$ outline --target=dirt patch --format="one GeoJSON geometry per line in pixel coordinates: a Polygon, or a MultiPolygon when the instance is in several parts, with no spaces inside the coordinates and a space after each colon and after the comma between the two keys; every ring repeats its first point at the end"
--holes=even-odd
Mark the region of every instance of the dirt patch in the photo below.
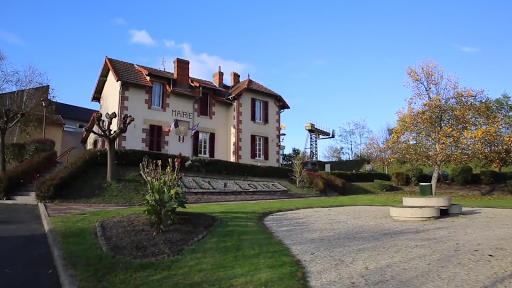
{"type": "Polygon", "coordinates": [[[206,214],[200,213],[178,212],[178,221],[168,229],[162,233],[154,235],[154,229],[151,228],[147,216],[140,214],[134,214],[118,216],[103,220],[98,225],[100,242],[105,251],[115,256],[135,260],[140,260],[157,259],[175,256],[181,254],[186,247],[201,239],[214,226],[217,221],[216,217],[206,214]]]}

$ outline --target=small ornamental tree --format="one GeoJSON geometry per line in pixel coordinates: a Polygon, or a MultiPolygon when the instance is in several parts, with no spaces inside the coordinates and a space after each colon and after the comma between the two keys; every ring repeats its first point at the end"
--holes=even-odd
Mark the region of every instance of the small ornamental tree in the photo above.
{"type": "Polygon", "coordinates": [[[95,131],[94,128],[89,129],[88,127],[85,127],[84,130],[100,137],[104,139],[107,144],[107,153],[108,157],[107,172],[107,182],[111,182],[116,180],[115,167],[115,143],[119,136],[126,133],[128,127],[135,119],[130,115],[125,114],[123,115],[116,131],[112,131],[111,127],[113,120],[117,118],[117,114],[115,112],[105,114],[106,122],[102,118],[102,114],[98,112],[94,116],[95,121],[95,125],[99,131],[95,131]]]}
{"type": "Polygon", "coordinates": [[[303,166],[306,159],[306,152],[302,152],[297,155],[296,155],[292,161],[292,173],[291,177],[295,182],[297,187],[302,187],[305,183],[307,178],[307,174],[303,166]]]}
{"type": "Polygon", "coordinates": [[[151,227],[155,229],[155,234],[163,232],[164,229],[176,222],[177,218],[176,216],[178,208],[186,208],[186,197],[182,192],[180,182],[181,176],[179,172],[180,166],[181,152],[178,158],[174,159],[174,162],[169,158],[169,164],[166,170],[161,170],[161,160],[155,161],[145,157],[140,165],[140,172],[147,188],[146,205],[144,212],[149,218],[151,227]]]}

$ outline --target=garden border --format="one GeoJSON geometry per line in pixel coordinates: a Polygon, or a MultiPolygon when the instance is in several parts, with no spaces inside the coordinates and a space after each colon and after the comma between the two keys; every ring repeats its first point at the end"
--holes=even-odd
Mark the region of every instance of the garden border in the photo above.
{"type": "MultiPolygon", "coordinates": [[[[198,242],[208,235],[221,221],[219,217],[206,213],[201,213],[215,218],[215,222],[211,227],[201,234],[194,238],[186,245],[184,249],[178,252],[172,254],[164,255],[146,259],[134,259],[122,256],[118,256],[111,252],[108,246],[104,237],[102,221],[110,218],[101,219],[96,222],[96,234],[102,250],[104,253],[116,258],[132,262],[155,261],[162,260],[168,258],[172,258],[180,256],[183,254],[185,248],[189,247],[194,244],[198,242]]],[[[189,213],[197,213],[195,212],[186,212],[189,213]]]]}

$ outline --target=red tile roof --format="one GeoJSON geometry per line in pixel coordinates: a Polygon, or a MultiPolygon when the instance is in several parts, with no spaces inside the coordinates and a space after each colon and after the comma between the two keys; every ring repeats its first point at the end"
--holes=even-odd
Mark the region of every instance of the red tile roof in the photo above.
{"type": "MultiPolygon", "coordinates": [[[[146,75],[152,75],[169,79],[174,79],[174,73],[131,63],[111,58],[105,57],[105,62],[103,67],[91,101],[98,101],[106,80],[105,80],[108,74],[107,66],[115,77],[117,81],[121,81],[144,86],[152,86],[151,82],[147,80],[146,75]]],[[[281,108],[286,110],[290,108],[281,96],[277,93],[271,90],[259,83],[251,79],[247,79],[232,87],[223,84],[223,87],[219,87],[211,81],[192,77],[190,77],[190,82],[196,82],[205,87],[224,92],[220,94],[226,97],[222,100],[230,102],[226,99],[229,96],[233,96],[237,97],[247,89],[259,92],[261,92],[274,97],[281,102],[281,108]]],[[[179,91],[173,88],[174,91],[183,93],[187,91],[179,91]]]]}

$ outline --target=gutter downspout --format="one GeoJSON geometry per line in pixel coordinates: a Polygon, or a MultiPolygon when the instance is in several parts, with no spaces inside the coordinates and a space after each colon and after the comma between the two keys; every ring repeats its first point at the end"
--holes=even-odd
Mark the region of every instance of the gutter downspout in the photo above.
{"type": "MultiPolygon", "coordinates": [[[[122,93],[123,85],[122,81],[120,81],[120,84],[118,96],[118,100],[117,113],[118,117],[116,123],[118,127],[115,128],[118,128],[119,126],[119,120],[121,116],[121,114],[120,110],[122,93]]],[[[118,144],[119,142],[116,138],[115,148],[118,149],[119,149],[118,144]]]]}
{"type": "Polygon", "coordinates": [[[239,103],[238,99],[236,100],[235,101],[235,111],[236,115],[235,120],[235,143],[235,162],[239,162],[239,121],[239,103]]]}

